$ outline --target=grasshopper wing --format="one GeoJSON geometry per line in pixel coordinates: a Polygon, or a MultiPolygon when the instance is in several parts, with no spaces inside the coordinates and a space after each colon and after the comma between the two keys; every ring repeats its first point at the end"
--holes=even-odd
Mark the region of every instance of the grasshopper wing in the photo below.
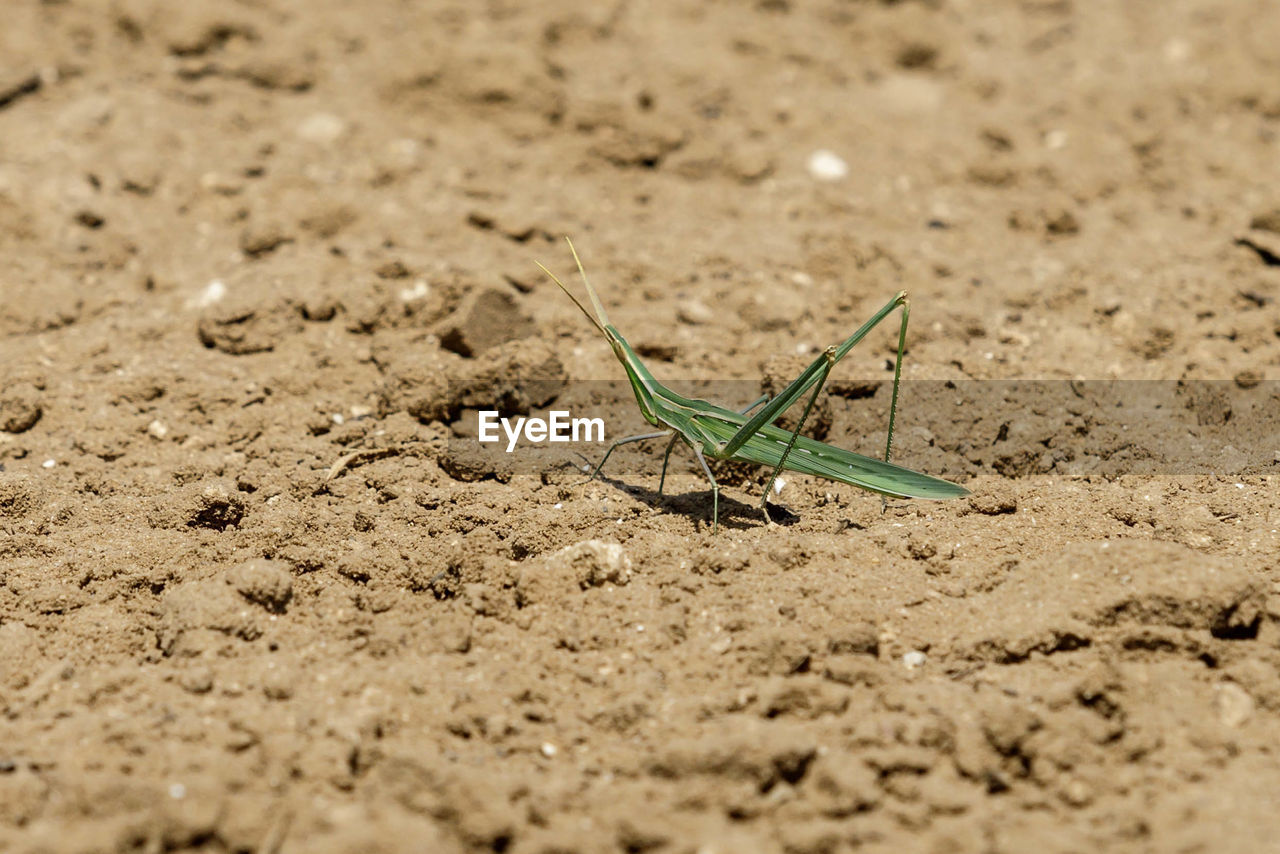
{"type": "MultiPolygon", "coordinates": [[[[944,500],[969,495],[969,490],[956,484],[901,466],[838,448],[804,436],[799,436],[784,465],[785,469],[845,483],[890,497],[944,500]]],[[[733,456],[766,466],[776,466],[792,437],[790,432],[767,424],[744,443],[733,456]]],[[[721,440],[727,440],[739,427],[731,419],[713,416],[693,416],[701,429],[721,440]]]]}

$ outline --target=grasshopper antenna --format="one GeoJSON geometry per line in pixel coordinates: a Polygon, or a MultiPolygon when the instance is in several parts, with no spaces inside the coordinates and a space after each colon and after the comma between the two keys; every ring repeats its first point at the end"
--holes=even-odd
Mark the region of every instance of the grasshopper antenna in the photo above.
{"type": "Polygon", "coordinates": [[[590,299],[600,321],[597,325],[603,331],[602,327],[610,325],[607,314],[603,306],[588,279],[583,266],[574,247],[570,238],[566,236],[566,240],[572,253],[582,279],[589,295],[590,299]]]}
{"type": "Polygon", "coordinates": [[[587,319],[604,335],[608,337],[601,325],[582,304],[553,273],[540,262],[535,261],[538,267],[555,282],[555,283],[573,302],[582,312],[587,319]]]}

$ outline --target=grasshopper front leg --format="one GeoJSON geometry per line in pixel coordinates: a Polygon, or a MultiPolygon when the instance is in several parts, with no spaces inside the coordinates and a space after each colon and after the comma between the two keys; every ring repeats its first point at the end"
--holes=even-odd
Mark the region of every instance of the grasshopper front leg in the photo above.
{"type": "Polygon", "coordinates": [[[713,535],[718,532],[718,507],[719,487],[717,482],[712,474],[701,449],[695,444],[690,443],[696,457],[712,486],[713,494],[713,535]]]}
{"type": "Polygon", "coordinates": [[[610,456],[616,448],[622,445],[670,435],[671,431],[663,431],[654,432],[627,437],[614,441],[600,462],[595,468],[591,475],[582,483],[588,483],[592,481],[597,477],[610,456]]]}
{"type": "Polygon", "coordinates": [[[665,481],[669,460],[675,444],[679,437],[679,434],[674,434],[665,451],[663,459],[663,463],[658,492],[659,496],[663,495],[665,481]]]}
{"type": "MultiPolygon", "coordinates": [[[[658,493],[661,496],[664,490],[665,478],[668,468],[669,459],[679,436],[674,434],[665,451],[663,459],[663,464],[658,493]]],[[[759,406],[765,403],[770,399],[767,394],[762,396],[738,412],[744,415],[759,406]]]]}

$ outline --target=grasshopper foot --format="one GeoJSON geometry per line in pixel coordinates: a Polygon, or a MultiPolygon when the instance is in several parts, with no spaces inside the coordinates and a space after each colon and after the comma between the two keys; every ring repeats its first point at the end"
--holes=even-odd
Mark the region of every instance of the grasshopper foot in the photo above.
{"type": "Polygon", "coordinates": [[[589,458],[579,452],[574,453],[584,462],[581,471],[590,471],[591,473],[588,477],[583,480],[577,482],[571,485],[576,487],[585,485],[595,480],[599,473],[600,467],[593,466],[589,458]]]}

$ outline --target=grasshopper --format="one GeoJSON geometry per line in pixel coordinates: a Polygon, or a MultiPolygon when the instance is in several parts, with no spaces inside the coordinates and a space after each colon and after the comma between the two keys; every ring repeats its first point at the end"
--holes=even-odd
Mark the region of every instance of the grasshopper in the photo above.
{"type": "Polygon", "coordinates": [[[718,531],[718,485],[706,461],[708,457],[718,460],[740,460],[773,467],[760,506],[767,524],[773,524],[767,509],[769,492],[779,473],[784,469],[837,481],[894,498],[948,499],[970,494],[965,487],[891,463],[890,458],[910,304],[905,291],[899,292],[841,344],[827,347],[797,378],[771,400],[766,395],[739,412],[698,399],[687,398],[663,386],[642,363],[638,355],[613,325],[589,280],[571,240],[566,239],[596,314],[592,315],[555,275],[539,262],[538,266],[557,284],[608,341],[625,370],[645,420],[660,430],[615,440],[588,480],[594,480],[616,448],[629,443],[668,437],[658,495],[662,494],[669,459],[677,439],[689,445],[713,489],[713,533],[718,531]],[[801,430],[833,367],[891,312],[900,307],[902,311],[884,460],[863,456],[801,435],[801,430]],[[772,424],[810,389],[814,388],[794,432],[772,424]],[[747,414],[762,406],[753,417],[747,414]]]}

